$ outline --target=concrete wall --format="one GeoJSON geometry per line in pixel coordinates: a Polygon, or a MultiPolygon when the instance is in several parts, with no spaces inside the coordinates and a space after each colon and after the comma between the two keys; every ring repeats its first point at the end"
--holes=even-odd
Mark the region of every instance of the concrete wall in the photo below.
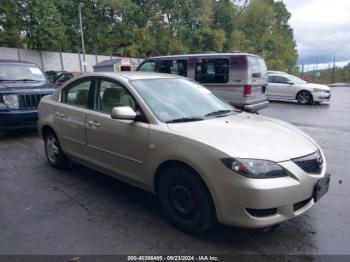
{"type": "MultiPolygon", "coordinates": [[[[82,72],[84,68],[83,65],[83,55],[78,53],[53,52],[49,51],[45,51],[31,50],[12,48],[0,47],[0,59],[8,59],[33,62],[38,66],[44,71],[53,70],[62,71],[60,70],[71,71],[78,71],[82,72]]],[[[86,54],[87,70],[89,72],[93,72],[93,65],[94,65],[105,60],[113,59],[119,57],[100,55],[86,54]]],[[[133,61],[138,64],[141,62],[141,59],[135,58],[129,58],[133,61]]]]}

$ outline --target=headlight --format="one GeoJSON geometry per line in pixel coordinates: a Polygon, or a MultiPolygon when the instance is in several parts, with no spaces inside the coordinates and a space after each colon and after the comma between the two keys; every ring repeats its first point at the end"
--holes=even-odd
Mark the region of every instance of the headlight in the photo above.
{"type": "Polygon", "coordinates": [[[3,95],[3,99],[4,103],[8,108],[13,109],[18,109],[19,107],[19,103],[18,96],[16,95],[3,95]]]}
{"type": "Polygon", "coordinates": [[[267,178],[275,178],[288,176],[287,175],[286,171],[279,165],[271,161],[264,160],[248,159],[223,158],[225,159],[221,159],[223,163],[227,168],[240,175],[250,178],[260,179],[267,178]]]}
{"type": "Polygon", "coordinates": [[[316,92],[324,92],[327,90],[317,88],[313,88],[313,91],[316,92]]]}

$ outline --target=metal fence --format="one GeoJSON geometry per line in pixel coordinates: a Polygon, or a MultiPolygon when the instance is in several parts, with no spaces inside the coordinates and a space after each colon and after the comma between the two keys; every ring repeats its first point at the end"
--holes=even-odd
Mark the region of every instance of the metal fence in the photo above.
{"type": "MultiPolygon", "coordinates": [[[[34,63],[38,66],[44,71],[52,70],[63,71],[78,71],[82,72],[84,67],[83,64],[83,55],[79,53],[74,53],[56,52],[35,50],[31,50],[15,48],[0,47],[0,59],[9,59],[23,61],[28,61],[34,63]]],[[[88,73],[93,71],[93,65],[103,61],[118,58],[120,57],[115,56],[110,56],[100,55],[86,54],[86,64],[88,73]]],[[[139,64],[141,60],[137,58],[130,58],[130,60],[135,62],[135,63],[139,64]]]]}

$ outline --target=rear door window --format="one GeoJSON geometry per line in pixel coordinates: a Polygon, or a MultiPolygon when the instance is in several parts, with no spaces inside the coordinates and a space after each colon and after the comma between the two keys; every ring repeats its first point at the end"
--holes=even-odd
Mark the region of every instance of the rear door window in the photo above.
{"type": "Polygon", "coordinates": [[[89,106],[89,92],[92,81],[91,79],[87,79],[81,81],[72,83],[72,84],[65,88],[62,92],[62,102],[68,104],[84,108],[88,108],[89,106]]]}
{"type": "Polygon", "coordinates": [[[201,83],[227,83],[229,79],[229,59],[223,58],[217,58],[213,59],[209,58],[210,59],[198,59],[196,62],[195,76],[195,80],[201,83]]]}

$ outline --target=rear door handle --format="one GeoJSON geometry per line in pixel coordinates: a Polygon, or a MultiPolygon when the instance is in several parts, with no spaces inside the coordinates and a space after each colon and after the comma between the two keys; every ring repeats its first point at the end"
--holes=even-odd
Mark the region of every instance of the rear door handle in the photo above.
{"type": "Polygon", "coordinates": [[[63,118],[65,115],[64,114],[60,112],[57,112],[55,113],[56,117],[61,118],[63,118]]]}

